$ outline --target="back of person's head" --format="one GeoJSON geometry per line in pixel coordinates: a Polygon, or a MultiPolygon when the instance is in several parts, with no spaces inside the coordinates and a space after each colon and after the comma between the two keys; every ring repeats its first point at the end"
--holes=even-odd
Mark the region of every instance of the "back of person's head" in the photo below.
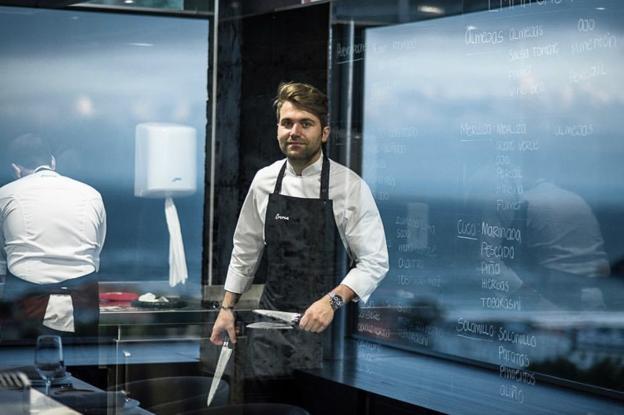
{"type": "Polygon", "coordinates": [[[326,95],[321,91],[310,84],[293,82],[287,82],[279,85],[274,102],[277,118],[279,121],[281,107],[286,101],[290,102],[295,106],[316,115],[321,120],[321,127],[327,126],[328,120],[328,100],[326,95]]]}
{"type": "Polygon", "coordinates": [[[52,161],[52,156],[46,142],[38,135],[28,133],[19,136],[12,140],[8,146],[7,155],[12,163],[31,170],[44,165],[50,165],[52,161]]]}

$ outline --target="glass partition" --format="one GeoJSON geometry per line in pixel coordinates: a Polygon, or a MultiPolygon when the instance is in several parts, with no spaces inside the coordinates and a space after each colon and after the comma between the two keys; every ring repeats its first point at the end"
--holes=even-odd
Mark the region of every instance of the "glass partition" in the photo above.
{"type": "Polygon", "coordinates": [[[624,8],[618,1],[542,1],[530,2],[368,2],[336,2],[333,35],[334,121],[350,135],[343,141],[353,149],[348,154],[372,189],[384,221],[390,255],[390,272],[367,304],[359,304],[354,325],[354,335],[404,348],[491,367],[500,374],[498,394],[516,403],[531,400],[531,388],[548,379],[622,397],[624,393],[624,309],[623,240],[622,129],[623,94],[621,41],[624,34],[624,8]]]}
{"type": "Polygon", "coordinates": [[[10,160],[5,160],[7,145],[14,138],[25,133],[40,135],[47,142],[56,160],[56,168],[60,174],[90,185],[102,195],[107,218],[106,239],[101,253],[99,274],[100,291],[129,291],[139,295],[152,291],[199,300],[202,268],[204,195],[208,85],[209,22],[207,18],[108,13],[67,9],[54,10],[0,7],[0,73],[0,111],[2,167],[0,171],[0,185],[13,181],[10,160]],[[177,210],[189,279],[173,288],[169,287],[171,235],[165,213],[165,197],[170,195],[177,210]],[[183,129],[184,134],[171,133],[165,141],[141,146],[139,125],[148,126],[152,134],[165,128],[183,129]],[[160,184],[150,181],[169,169],[183,167],[188,176],[175,175],[171,182],[160,184]],[[176,192],[178,184],[183,182],[187,192],[176,192]],[[110,289],[103,289],[101,284],[109,284],[110,289]]]}
{"type": "MultiPolygon", "coordinates": [[[[133,2],[106,1],[54,9],[0,6],[0,186],[16,183],[7,149],[14,138],[27,132],[44,138],[56,160],[56,170],[62,175],[91,186],[101,194],[106,212],[107,230],[98,272],[100,314],[97,336],[61,332],[65,367],[56,370],[50,393],[54,399],[81,412],[148,413],[183,412],[205,407],[210,380],[200,359],[200,345],[205,346],[209,309],[200,306],[204,243],[204,218],[207,193],[205,168],[210,162],[210,83],[212,14],[195,12],[214,2],[167,1],[137,2],[133,9],[116,7],[133,2]],[[177,209],[189,280],[170,288],[170,242],[176,223],[170,232],[165,199],[170,195],[177,209]],[[166,301],[149,302],[136,297],[147,292],[166,297],[166,301]],[[204,393],[199,405],[191,398],[204,393]],[[174,163],[180,170],[168,170],[174,163]]],[[[13,311],[0,284],[1,340],[2,370],[20,370],[31,379],[34,393],[44,385],[35,367],[34,335],[21,328],[8,332],[5,311],[13,311]]],[[[228,400],[228,388],[220,387],[215,402],[228,400]]],[[[8,411],[8,394],[0,403],[3,413],[8,411]]],[[[39,399],[32,399],[31,411],[40,410],[39,399]]],[[[73,307],[75,322],[84,312],[73,307]]],[[[42,332],[41,319],[31,319],[42,332]]],[[[67,414],[66,406],[57,410],[67,414]]],[[[96,299],[90,306],[99,307],[96,299]]]]}

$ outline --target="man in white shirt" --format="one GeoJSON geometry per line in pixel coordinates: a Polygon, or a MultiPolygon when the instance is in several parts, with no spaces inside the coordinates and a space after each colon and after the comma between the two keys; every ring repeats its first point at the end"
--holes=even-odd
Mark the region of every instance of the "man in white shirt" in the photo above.
{"type": "Polygon", "coordinates": [[[13,335],[20,338],[31,338],[44,333],[81,336],[96,336],[99,317],[98,287],[95,273],[99,270],[99,259],[106,233],[106,214],[100,194],[90,186],[59,174],[55,171],[56,162],[41,137],[26,133],[12,141],[8,150],[16,180],[0,188],[0,275],[5,274],[6,279],[2,301],[11,303],[12,309],[8,321],[3,322],[3,338],[10,334],[10,328],[16,331],[13,335]]]}
{"type": "Polygon", "coordinates": [[[234,236],[234,245],[225,285],[224,299],[212,332],[211,341],[220,346],[226,331],[231,342],[236,342],[233,309],[240,295],[250,287],[262,256],[267,259],[267,279],[259,308],[301,312],[300,330],[273,330],[265,334],[257,330],[250,334],[249,342],[254,348],[249,357],[258,377],[290,376],[293,369],[320,367],[321,358],[321,337],[317,334],[325,330],[333,320],[335,311],[342,305],[353,300],[366,301],[388,271],[388,257],[383,224],[369,188],[357,174],[328,158],[324,147],[330,132],[327,120],[327,98],[321,91],[307,84],[289,83],[280,85],[274,104],[278,118],[277,131],[278,143],[286,158],[260,170],[255,176],[241,210],[234,236]],[[337,253],[335,247],[343,245],[354,265],[338,285],[337,253]]]}
{"type": "Polygon", "coordinates": [[[532,272],[525,278],[546,299],[559,306],[574,310],[604,309],[605,305],[601,286],[611,271],[600,226],[590,206],[580,195],[559,186],[550,180],[540,178],[527,182],[523,196],[523,201],[526,206],[526,236],[525,240],[526,260],[532,272]]]}

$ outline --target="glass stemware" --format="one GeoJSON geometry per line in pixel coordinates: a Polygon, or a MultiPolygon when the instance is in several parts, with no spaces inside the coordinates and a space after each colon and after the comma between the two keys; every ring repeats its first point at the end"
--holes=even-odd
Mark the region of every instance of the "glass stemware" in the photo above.
{"type": "Polygon", "coordinates": [[[35,353],[35,365],[38,371],[45,380],[45,394],[48,395],[52,381],[55,377],[59,377],[63,375],[65,369],[63,356],[62,343],[60,336],[54,335],[42,335],[37,338],[37,341],[35,353]]]}

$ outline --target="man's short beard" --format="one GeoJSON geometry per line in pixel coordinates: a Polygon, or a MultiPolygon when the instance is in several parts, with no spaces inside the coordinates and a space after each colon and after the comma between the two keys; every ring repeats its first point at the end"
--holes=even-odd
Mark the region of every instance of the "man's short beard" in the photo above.
{"type": "Polygon", "coordinates": [[[313,152],[309,153],[307,152],[291,154],[290,154],[287,149],[284,153],[289,160],[296,161],[310,161],[316,157],[321,151],[322,147],[319,148],[319,149],[313,152]]]}

